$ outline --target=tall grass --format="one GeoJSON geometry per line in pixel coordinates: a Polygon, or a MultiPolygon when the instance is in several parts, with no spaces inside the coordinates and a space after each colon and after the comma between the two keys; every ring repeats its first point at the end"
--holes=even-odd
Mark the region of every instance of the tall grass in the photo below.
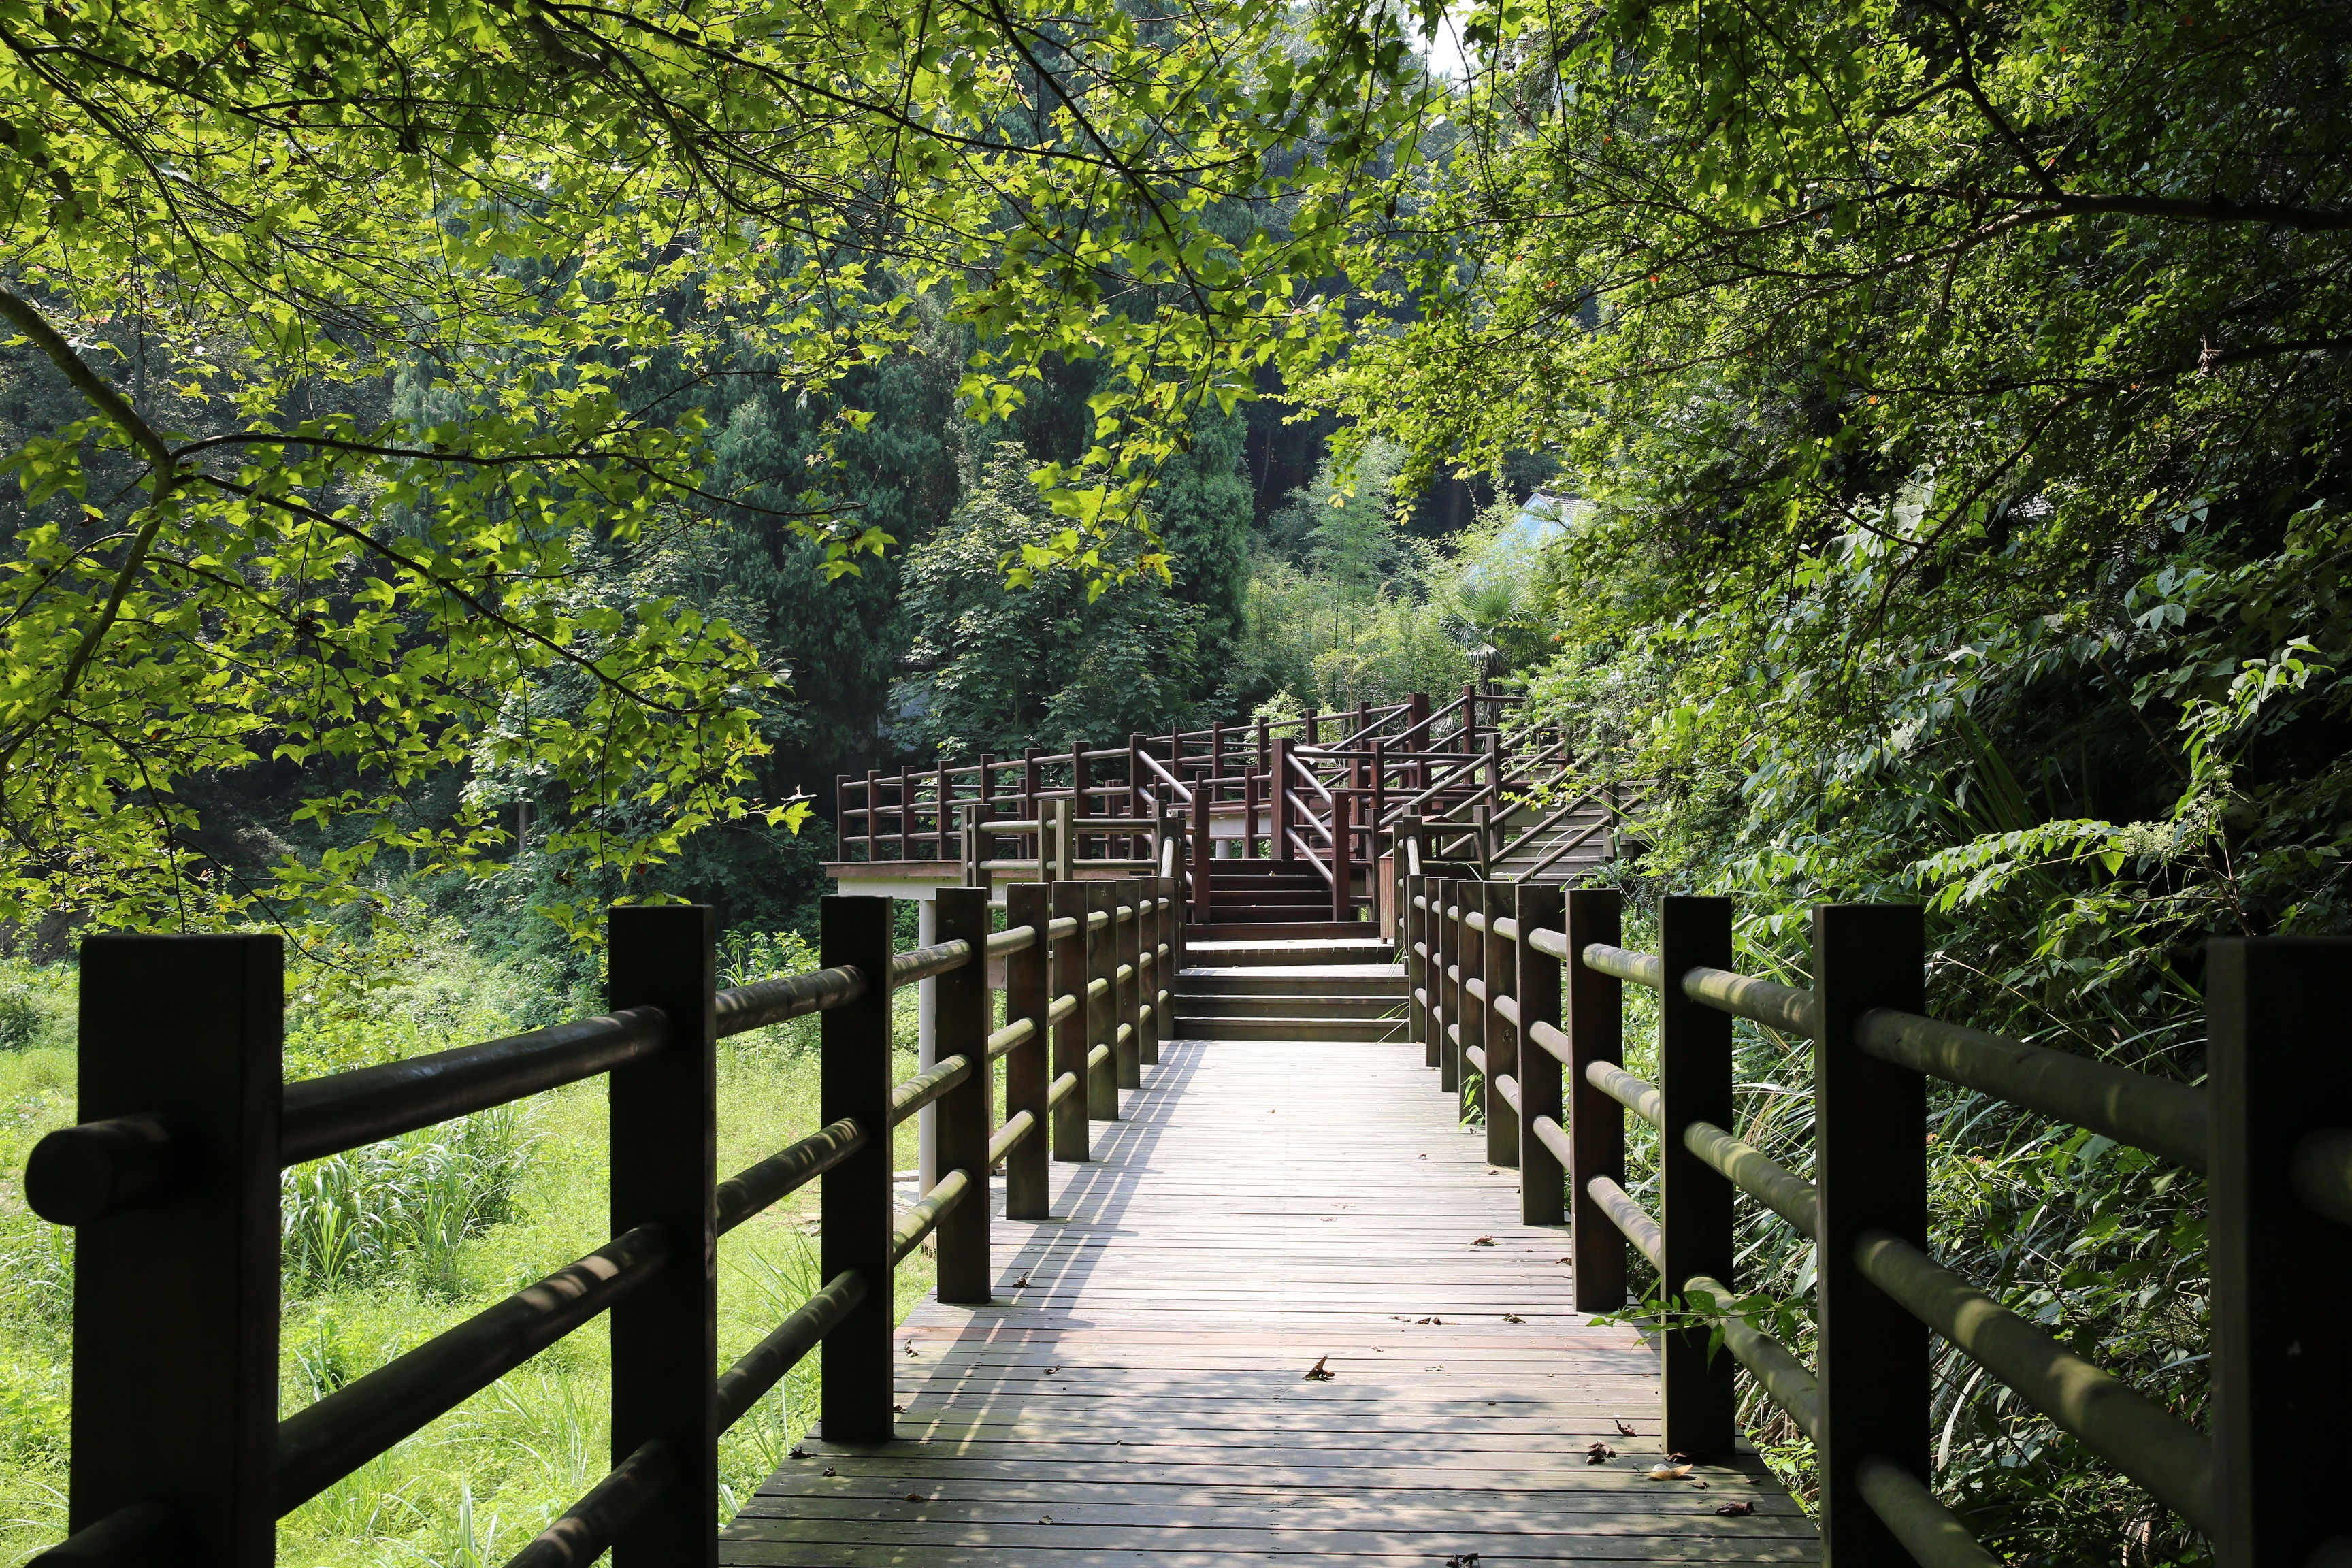
{"type": "MultiPolygon", "coordinates": [[[[605,1163],[606,1087],[597,1079],[289,1171],[285,1178],[281,1411],[289,1414],[601,1245],[610,1235],[605,1163]]],[[[278,1534],[285,1568],[446,1568],[503,1561],[601,1479],[610,1466],[608,1336],[595,1321],[288,1515],[278,1534]]],[[[30,1033],[14,1048],[0,1044],[0,1568],[22,1563],[63,1534],[70,1357],[71,1235],[26,1212],[14,1189],[33,1141],[73,1119],[73,968],[0,961],[0,1041],[8,1040],[11,994],[30,1033]]],[[[474,951],[456,929],[432,931],[392,984],[350,984],[319,974],[290,988],[287,1075],[305,1078],[495,1037],[595,1008],[596,997],[562,994],[550,967],[474,951]]],[[[812,1016],[733,1038],[719,1047],[719,1169],[726,1175],[816,1127],[820,1022],[812,1016]]],[[[812,1188],[741,1226],[720,1242],[720,1363],[743,1353],[816,1288],[812,1188]]],[[[812,1359],[726,1436],[719,1456],[726,1509],[748,1496],[806,1431],[817,1406],[816,1364],[812,1359]]],[[[721,963],[729,984],[814,966],[814,951],[792,933],[730,936],[721,963]]],[[[898,1272],[900,1311],[929,1290],[929,1255],[919,1252],[898,1272]]],[[[913,1070],[914,995],[899,997],[894,1071],[913,1070]]],[[[896,1164],[911,1165],[913,1122],[901,1129],[896,1164]]]]}
{"type": "Polygon", "coordinates": [[[457,1257],[462,1243],[513,1217],[516,1189],[534,1141],[528,1105],[511,1104],[289,1169],[282,1175],[282,1272],[288,1291],[324,1290],[403,1270],[428,1289],[449,1295],[458,1290],[457,1257]]]}

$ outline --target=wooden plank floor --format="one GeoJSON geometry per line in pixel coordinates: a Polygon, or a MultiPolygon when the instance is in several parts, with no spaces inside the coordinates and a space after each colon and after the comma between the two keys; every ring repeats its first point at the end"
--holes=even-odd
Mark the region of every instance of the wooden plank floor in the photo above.
{"type": "Polygon", "coordinates": [[[721,1541],[719,1562],[738,1565],[915,1564],[1179,1565],[1290,1558],[1366,1564],[1542,1562],[1790,1563],[1819,1559],[1812,1528],[1757,1461],[1698,1468],[1683,1482],[1647,1479],[1658,1457],[1655,1358],[1631,1330],[1594,1327],[1570,1308],[1563,1232],[1517,1225],[1516,1176],[1488,1168],[1411,1044],[1170,1042],[1118,1123],[1097,1128],[1096,1163],[1055,1166],[1055,1220],[996,1223],[998,1303],[980,1310],[926,1304],[901,1329],[899,1442],[881,1447],[810,1443],[752,1499],[721,1541]],[[1618,1450],[1607,1464],[1585,1462],[1595,1440],[1618,1450]],[[1753,1503],[1749,1516],[1717,1515],[1731,1502],[1753,1503]],[[1305,1380],[1320,1357],[1334,1377],[1305,1380]]]}

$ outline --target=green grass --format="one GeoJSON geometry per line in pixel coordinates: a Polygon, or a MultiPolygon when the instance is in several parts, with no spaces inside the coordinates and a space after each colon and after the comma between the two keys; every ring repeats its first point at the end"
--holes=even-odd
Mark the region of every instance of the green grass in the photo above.
{"type": "MultiPolygon", "coordinates": [[[[601,1079],[290,1173],[280,1408],[288,1414],[606,1241],[605,1086],[601,1079]]],[[[292,1568],[389,1565],[463,1568],[502,1562],[604,1475],[609,1464],[607,1339],[601,1321],[583,1328],[286,1518],[279,1528],[279,1562],[292,1568]]],[[[39,1135],[73,1119],[73,969],[0,962],[0,1563],[17,1564],[63,1535],[70,1354],[70,1236],[26,1211],[18,1184],[26,1156],[39,1135]]],[[[446,931],[389,988],[362,992],[324,984],[291,998],[287,1026],[289,1079],[444,1048],[593,1009],[593,999],[552,994],[551,972],[480,956],[446,931]]],[[[808,1018],[721,1042],[718,1163],[722,1178],[818,1126],[817,1021],[808,1018]]],[[[730,1363],[816,1286],[814,1185],[725,1237],[719,1246],[719,1363],[730,1363]]],[[[722,1508],[729,1511],[775,1468],[816,1413],[814,1357],[721,1440],[722,1508]]],[[[730,944],[733,978],[809,963],[806,947],[790,937],[730,944]]],[[[899,1314],[929,1292],[934,1276],[928,1249],[910,1257],[897,1277],[899,1314]]],[[[905,994],[897,1017],[897,1077],[914,1071],[914,996],[905,994]]],[[[898,1131],[895,1168],[915,1163],[913,1121],[898,1131]]]]}

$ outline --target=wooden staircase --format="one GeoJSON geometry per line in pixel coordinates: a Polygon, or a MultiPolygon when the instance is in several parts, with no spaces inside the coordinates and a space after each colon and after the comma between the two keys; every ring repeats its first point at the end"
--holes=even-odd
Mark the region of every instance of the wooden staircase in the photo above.
{"type": "Polygon", "coordinates": [[[1190,966],[1179,972],[1174,991],[1176,1038],[1255,1040],[1401,1041],[1406,1037],[1405,978],[1384,942],[1367,936],[1222,941],[1217,928],[1194,925],[1189,945],[1190,966]]]}
{"type": "Polygon", "coordinates": [[[1279,942],[1300,939],[1370,938],[1375,931],[1370,923],[1330,921],[1333,901],[1329,880],[1311,863],[1302,860],[1260,859],[1219,859],[1213,862],[1210,925],[1191,928],[1199,935],[1221,940],[1244,938],[1279,942]]]}

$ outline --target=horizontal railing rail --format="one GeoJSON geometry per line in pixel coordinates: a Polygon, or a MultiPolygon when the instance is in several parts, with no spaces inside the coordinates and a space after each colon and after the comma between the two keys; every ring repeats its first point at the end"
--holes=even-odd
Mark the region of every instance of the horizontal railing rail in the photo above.
{"type": "Polygon", "coordinates": [[[936,1243],[942,1300],[987,1301],[992,1283],[985,1185],[1003,1164],[1009,1218],[1046,1217],[1048,1156],[1088,1159],[1091,1120],[1109,1118],[1158,1052],[1183,939],[1173,878],[1009,888],[1008,929],[995,932],[984,889],[940,889],[940,942],[893,953],[888,899],[825,899],[820,970],[718,989],[712,911],[682,905],[613,910],[610,1015],[291,1085],[280,1082],[276,1047],[282,962],[276,938],[96,938],[84,945],[83,1121],[45,1137],[28,1161],[25,1191],[37,1214],[79,1228],[70,1539],[38,1562],[203,1561],[252,1568],[274,1561],[275,1521],[593,1320],[612,1321],[614,1469],[511,1561],[527,1568],[583,1568],[610,1550],[619,1568],[708,1562],[715,1549],[716,1440],[806,1356],[823,1351],[822,1409],[829,1438],[881,1441],[892,1436],[892,1271],[926,1240],[936,1243]],[[601,1074],[610,1081],[614,1240],[278,1421],[276,1417],[279,1171],[601,1074]],[[714,1049],[719,1037],[814,1014],[823,1019],[822,1127],[722,1182],[714,1175],[714,1049]],[[715,1241],[813,1183],[820,1185],[823,1285],[730,1368],[715,1373],[715,1241]],[[892,991],[926,980],[937,985],[938,1061],[905,1082],[889,1082],[892,991]],[[939,1178],[904,1211],[891,1215],[891,1129],[925,1110],[936,1116],[939,1178]],[[1003,962],[1006,1022],[995,1027],[990,961],[1003,962]],[[1000,1071],[1007,1115],[993,1121],[1000,1071]]]}
{"type": "MultiPolygon", "coordinates": [[[[1737,1409],[1728,1364],[1709,1356],[1711,1334],[1818,1447],[1822,1474],[1819,1519],[1829,1551],[1856,1559],[1986,1568],[1996,1561],[1933,1495],[1927,1457],[1930,1337],[1938,1337],[2212,1542],[2223,1568],[2305,1562],[2342,1532],[2331,1510],[2271,1479],[2263,1460],[2294,1411],[2333,1410],[2352,1390],[2352,1355],[2318,1344],[2292,1305],[2352,1286],[2352,1053],[2325,977],[2352,942],[2230,939],[2210,943],[2211,1077],[2201,1089],[1936,1019],[1921,1005],[1926,949],[1916,908],[1832,905],[1815,911],[1812,990],[1736,972],[1727,900],[1667,897],[1657,952],[1622,947],[1616,892],[1408,876],[1397,900],[1412,1027],[1443,1086],[1486,1124],[1489,1161],[1520,1165],[1525,1221],[1570,1225],[1578,1308],[1624,1311],[1627,1247],[1658,1272],[1665,1447],[1694,1454],[1728,1449],[1737,1409]],[[2210,1436],[2012,1310],[1928,1250],[1923,1128],[1930,1077],[2087,1130],[2210,1175],[2214,1263],[2213,1428],[2210,1436]],[[1816,1061],[1813,1179],[1801,1177],[1732,1131],[1731,1019],[1811,1039],[1816,1061]],[[1753,1320],[1736,1287],[1734,1197],[1751,1199],[1818,1245],[1816,1374],[1753,1320]],[[1659,994],[1658,1082],[1623,1068],[1621,987],[1628,983],[1659,994]],[[1657,1129],[1661,1211],[1653,1216],[1626,1188],[1625,1112],[1657,1129]]],[[[2323,1442],[2343,1447],[2332,1413],[2323,1442]]]]}

